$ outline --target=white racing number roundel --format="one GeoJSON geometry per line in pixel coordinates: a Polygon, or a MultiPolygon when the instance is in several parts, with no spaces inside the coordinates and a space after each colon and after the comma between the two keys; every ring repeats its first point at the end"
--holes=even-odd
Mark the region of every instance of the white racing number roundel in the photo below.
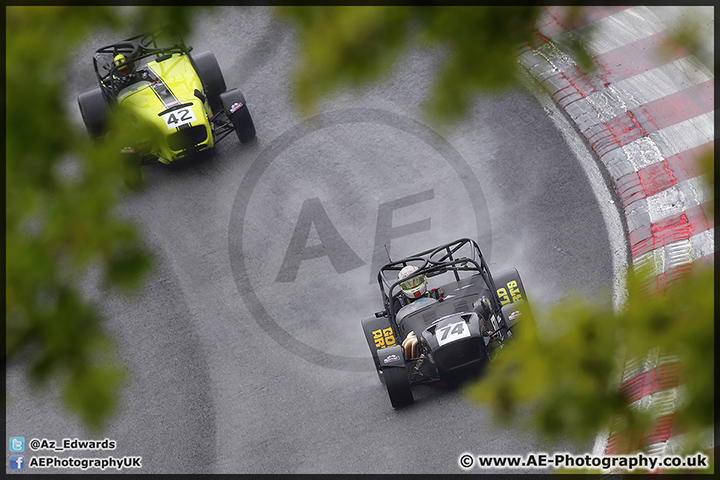
{"type": "Polygon", "coordinates": [[[192,107],[184,107],[161,115],[161,117],[165,122],[169,130],[180,126],[186,124],[191,123],[196,121],[196,118],[191,108],[192,107]]]}
{"type": "Polygon", "coordinates": [[[462,338],[469,337],[470,333],[465,321],[458,321],[460,322],[451,323],[435,330],[436,338],[440,346],[455,341],[462,338]]]}

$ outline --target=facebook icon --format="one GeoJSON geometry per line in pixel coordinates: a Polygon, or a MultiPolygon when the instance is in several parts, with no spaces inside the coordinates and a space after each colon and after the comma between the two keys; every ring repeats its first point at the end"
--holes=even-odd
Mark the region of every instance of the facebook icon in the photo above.
{"type": "Polygon", "coordinates": [[[9,461],[10,465],[9,465],[11,470],[23,470],[24,468],[24,456],[22,455],[11,455],[9,461]]]}

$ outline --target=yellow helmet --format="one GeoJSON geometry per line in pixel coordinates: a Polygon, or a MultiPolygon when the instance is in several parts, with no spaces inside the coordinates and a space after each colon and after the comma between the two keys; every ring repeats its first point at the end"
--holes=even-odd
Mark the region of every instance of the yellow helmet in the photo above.
{"type": "Polygon", "coordinates": [[[132,64],[128,60],[123,54],[118,54],[114,57],[113,64],[116,68],[116,72],[121,76],[125,76],[132,73],[132,64]]]}

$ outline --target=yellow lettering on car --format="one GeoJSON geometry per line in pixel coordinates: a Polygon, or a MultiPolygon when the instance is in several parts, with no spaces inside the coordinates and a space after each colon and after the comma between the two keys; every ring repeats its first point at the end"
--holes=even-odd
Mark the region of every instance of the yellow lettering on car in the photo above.
{"type": "Polygon", "coordinates": [[[392,328],[389,327],[383,330],[383,332],[386,346],[394,346],[396,343],[395,338],[393,334],[392,328]]]}
{"type": "Polygon", "coordinates": [[[514,303],[522,300],[522,295],[516,281],[515,282],[514,280],[507,283],[507,286],[511,296],[514,303]]]}
{"type": "Polygon", "coordinates": [[[501,302],[501,306],[511,303],[515,303],[523,300],[523,298],[519,287],[517,281],[513,280],[506,283],[507,289],[503,287],[497,289],[497,293],[499,298],[501,302]]]}
{"type": "Polygon", "coordinates": [[[372,332],[375,343],[376,348],[384,348],[385,345],[384,340],[382,333],[382,330],[376,330],[372,332]]]}
{"type": "Polygon", "coordinates": [[[396,344],[396,341],[391,327],[383,329],[379,329],[372,332],[373,338],[376,348],[383,348],[393,346],[396,344]]]}
{"type": "Polygon", "coordinates": [[[498,288],[497,290],[497,294],[500,300],[502,306],[506,305],[506,304],[510,303],[510,299],[507,292],[505,288],[498,288]]]}

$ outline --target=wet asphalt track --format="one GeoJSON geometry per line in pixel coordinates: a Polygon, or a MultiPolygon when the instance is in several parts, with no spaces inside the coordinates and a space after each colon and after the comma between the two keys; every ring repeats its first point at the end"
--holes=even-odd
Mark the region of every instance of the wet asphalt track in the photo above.
{"type": "MultiPolygon", "coordinates": [[[[87,291],[101,302],[132,379],[123,394],[123,408],[104,436],[118,441],[113,456],[142,455],[145,473],[460,473],[459,454],[525,454],[532,451],[589,451],[593,445],[547,445],[530,434],[493,425],[489,411],[471,405],[460,392],[437,387],[415,388],[416,404],[395,412],[375,373],[359,322],[380,308],[377,285],[370,283],[386,241],[394,259],[463,236],[478,238],[494,270],[518,267],[531,301],[550,303],[574,288],[609,299],[612,273],[610,248],[601,213],[582,168],[543,109],[531,95],[522,92],[480,97],[471,108],[472,117],[446,133],[424,123],[419,105],[428,93],[430,76],[441,57],[435,52],[415,51],[401,62],[395,76],[361,92],[338,94],[319,106],[317,119],[301,119],[288,98],[296,42],[287,27],[272,20],[266,7],[224,10],[200,21],[191,41],[197,52],[212,49],[221,65],[228,88],[239,87],[246,96],[259,134],[256,142],[242,146],[231,136],[193,164],[145,167],[146,190],[126,197],[120,212],[139,222],[158,265],[140,296],[130,300],[96,291],[91,277],[87,291]],[[312,245],[325,247],[313,258],[312,245]]],[[[7,410],[7,435],[34,438],[92,438],[54,403],[52,392],[32,398],[15,369],[7,372],[7,383],[14,393],[7,410]]],[[[83,67],[74,73],[70,97],[93,88],[92,66],[87,62],[94,48],[114,41],[112,36],[99,34],[77,52],[83,67]]],[[[75,452],[74,456],[105,456],[107,452],[75,452]]]]}

